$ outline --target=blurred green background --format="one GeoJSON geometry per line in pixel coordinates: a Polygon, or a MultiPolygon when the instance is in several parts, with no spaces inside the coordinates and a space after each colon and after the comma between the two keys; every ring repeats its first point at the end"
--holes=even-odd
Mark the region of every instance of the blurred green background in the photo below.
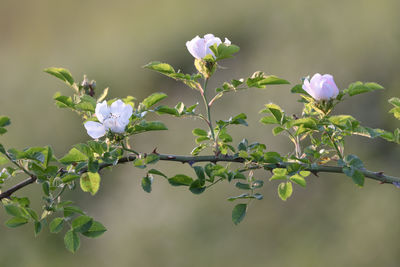
{"type": "MultiPolygon", "coordinates": [[[[319,72],[333,74],[338,87],[344,89],[352,81],[374,81],[383,85],[387,90],[351,98],[339,106],[335,112],[352,114],[365,125],[392,130],[400,125],[387,112],[390,108],[387,100],[393,96],[400,96],[400,15],[400,2],[396,0],[317,1],[274,0],[246,1],[94,1],[22,1],[0,0],[0,114],[10,116],[13,121],[8,134],[1,137],[1,143],[13,147],[52,145],[58,156],[64,155],[72,145],[90,139],[76,114],[55,108],[51,97],[57,90],[70,95],[69,88],[42,71],[45,67],[55,66],[70,69],[77,81],[84,74],[97,81],[98,88],[111,87],[110,97],[135,96],[140,100],[153,92],[162,91],[170,96],[163,103],[173,105],[182,100],[187,106],[202,101],[195,92],[177,83],[140,67],[153,60],[165,61],[188,73],[194,72],[193,59],[186,49],[185,42],[197,35],[212,33],[222,38],[227,37],[242,48],[237,56],[222,63],[227,69],[219,71],[209,85],[213,89],[227,79],[246,77],[259,70],[285,78],[294,84],[299,83],[301,77],[319,72]]],[[[162,179],[156,179],[151,194],[144,193],[140,186],[140,179],[144,172],[128,164],[103,173],[101,190],[93,197],[78,190],[68,194],[92,216],[106,225],[109,231],[97,240],[83,239],[80,250],[74,255],[64,249],[62,235],[50,235],[47,229],[35,239],[32,224],[15,229],[7,229],[3,223],[9,216],[0,210],[0,266],[310,266],[400,266],[400,213],[399,209],[400,191],[394,187],[368,180],[364,188],[358,188],[346,176],[325,174],[309,178],[307,189],[296,187],[293,197],[286,202],[279,201],[275,183],[267,183],[262,190],[264,200],[253,203],[245,220],[237,227],[230,220],[232,205],[226,198],[239,193],[232,184],[223,183],[196,197],[183,188],[172,188],[162,179]]],[[[214,119],[224,119],[242,112],[248,113],[250,126],[233,128],[236,144],[244,137],[267,144],[269,149],[284,153],[292,149],[284,137],[271,137],[271,128],[258,123],[263,104],[271,102],[279,104],[290,114],[302,112],[296,96],[290,94],[290,86],[278,86],[262,90],[254,90],[228,95],[216,104],[214,119]]],[[[182,120],[165,116],[161,118],[169,128],[167,132],[138,135],[133,141],[138,151],[151,152],[155,146],[162,153],[188,154],[194,145],[191,129],[203,126],[200,121],[182,120]]],[[[370,169],[398,176],[400,172],[399,160],[400,148],[380,140],[368,140],[360,137],[347,139],[347,153],[357,153],[370,169]]],[[[159,163],[161,169],[169,175],[192,172],[187,165],[159,163]]],[[[35,207],[41,207],[39,186],[32,186],[17,193],[31,195],[35,207]]],[[[268,179],[267,173],[257,172],[259,178],[268,179]]]]}

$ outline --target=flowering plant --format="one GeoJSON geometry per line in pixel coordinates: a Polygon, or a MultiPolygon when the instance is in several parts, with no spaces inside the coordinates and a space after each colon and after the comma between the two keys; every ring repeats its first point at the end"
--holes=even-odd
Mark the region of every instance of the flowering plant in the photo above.
{"type": "MultiPolygon", "coordinates": [[[[365,178],[376,180],[381,183],[394,185],[394,189],[400,185],[400,178],[368,170],[360,158],[356,155],[344,152],[346,137],[352,135],[382,139],[396,144],[400,144],[400,128],[391,131],[363,126],[352,115],[331,115],[331,111],[345,98],[384,89],[379,84],[370,82],[355,82],[340,92],[331,75],[315,74],[310,80],[306,78],[303,82],[292,87],[291,92],[299,95],[304,106],[300,116],[288,116],[278,104],[267,103],[261,110],[260,123],[272,128],[273,135],[285,135],[293,145],[293,150],[284,153],[268,150],[266,145],[260,142],[250,142],[246,139],[234,142],[230,133],[233,126],[248,126],[246,114],[242,113],[216,120],[212,111],[213,105],[227,93],[254,88],[264,88],[272,86],[290,84],[287,80],[258,71],[249,77],[234,79],[224,83],[213,92],[209,91],[208,80],[216,73],[218,61],[231,57],[240,50],[227,39],[223,42],[212,34],[208,34],[201,38],[197,36],[186,43],[187,49],[195,58],[196,74],[186,74],[176,70],[168,63],[152,62],[143,67],[181,82],[199,93],[203,101],[205,113],[198,111],[198,104],[187,105],[181,102],[172,107],[158,103],[168,96],[163,93],[154,93],[139,102],[133,96],[105,101],[109,89],[97,92],[95,80],[90,82],[85,75],[82,83],[76,83],[70,72],[62,68],[49,68],[44,71],[61,80],[73,90],[73,96],[63,96],[58,92],[54,97],[57,107],[70,109],[80,115],[84,122],[84,127],[92,140],[75,145],[63,156],[57,159],[51,146],[27,148],[23,150],[12,148],[7,149],[0,143],[0,164],[5,166],[0,172],[0,186],[8,185],[6,189],[0,192],[0,199],[6,211],[11,217],[5,222],[8,227],[18,227],[32,221],[35,235],[39,234],[44,226],[49,226],[50,233],[58,233],[67,227],[64,240],[67,249],[74,252],[79,248],[81,236],[93,238],[102,235],[107,229],[66,198],[64,194],[66,190],[74,190],[78,187],[94,195],[99,191],[101,180],[100,171],[131,161],[133,166],[145,170],[140,183],[144,191],[150,193],[153,185],[153,176],[163,177],[170,185],[184,187],[194,194],[201,194],[217,184],[226,182],[242,192],[238,195],[229,197],[227,201],[238,202],[232,209],[232,220],[235,225],[243,221],[251,202],[263,199],[261,188],[269,181],[277,182],[277,194],[284,202],[291,197],[296,186],[305,187],[311,175],[321,175],[326,172],[342,174],[360,187],[364,186],[365,178]],[[147,120],[150,113],[185,118],[196,118],[204,124],[192,130],[196,144],[189,155],[161,154],[153,146],[143,153],[135,149],[136,144],[129,139],[132,135],[152,131],[168,130],[164,122],[147,120]],[[28,197],[15,196],[18,190],[32,184],[39,184],[43,194],[43,209],[40,216],[30,205],[28,197]],[[159,161],[168,161],[186,163],[191,174],[180,173],[169,175],[153,167],[159,161]],[[24,181],[14,184],[14,180],[19,174],[27,177],[24,181]]],[[[400,120],[400,99],[395,97],[388,101],[394,107],[389,111],[400,120]]],[[[5,116],[0,116],[0,135],[5,134],[11,119],[5,116]]]]}

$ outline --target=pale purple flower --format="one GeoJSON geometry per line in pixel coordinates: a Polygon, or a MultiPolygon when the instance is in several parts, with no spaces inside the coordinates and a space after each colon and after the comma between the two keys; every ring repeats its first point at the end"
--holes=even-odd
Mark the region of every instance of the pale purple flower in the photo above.
{"type": "Polygon", "coordinates": [[[324,100],[328,100],[336,98],[339,93],[339,89],[337,87],[335,83],[332,75],[328,74],[320,75],[322,74],[317,73],[310,79],[312,80],[305,79],[302,88],[317,101],[324,100]]]}
{"type": "MultiPolygon", "coordinates": [[[[194,37],[191,41],[187,41],[186,44],[188,50],[192,55],[194,57],[198,59],[201,59],[210,54],[215,58],[215,54],[211,51],[210,46],[217,44],[217,46],[221,44],[222,42],[220,38],[216,37],[212,34],[206,34],[203,39],[198,36],[194,37]]],[[[226,45],[231,45],[231,42],[226,37],[224,43],[226,45]]]]}
{"type": "Polygon", "coordinates": [[[400,182],[393,182],[392,184],[396,186],[398,188],[400,188],[400,182]]]}
{"type": "Polygon", "coordinates": [[[108,129],[115,133],[123,133],[127,124],[129,123],[129,120],[132,115],[133,110],[132,106],[124,103],[120,100],[116,100],[118,101],[113,102],[109,108],[106,101],[100,102],[102,103],[97,103],[95,111],[96,116],[99,122],[89,121],[84,124],[87,131],[88,135],[95,139],[99,138],[105,135],[108,129]]]}

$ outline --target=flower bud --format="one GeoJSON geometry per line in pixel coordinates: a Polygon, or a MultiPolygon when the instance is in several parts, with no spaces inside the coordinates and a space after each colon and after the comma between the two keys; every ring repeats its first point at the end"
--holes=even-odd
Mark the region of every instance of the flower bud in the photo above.
{"type": "Polygon", "coordinates": [[[333,79],[333,75],[327,74],[322,75],[318,73],[317,73],[310,79],[312,80],[306,79],[305,78],[302,88],[317,101],[328,100],[336,98],[339,93],[339,90],[336,85],[333,79]]]}

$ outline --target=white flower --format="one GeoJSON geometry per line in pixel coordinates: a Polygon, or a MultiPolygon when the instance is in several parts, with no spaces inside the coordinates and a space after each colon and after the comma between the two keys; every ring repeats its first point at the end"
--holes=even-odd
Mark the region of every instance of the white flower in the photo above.
{"type": "Polygon", "coordinates": [[[327,74],[322,75],[318,73],[317,73],[310,79],[312,80],[305,79],[302,88],[317,101],[324,100],[328,100],[336,98],[339,93],[339,90],[336,85],[333,79],[333,75],[327,74]]]}
{"type": "Polygon", "coordinates": [[[84,124],[87,131],[88,135],[95,139],[99,138],[105,135],[107,130],[110,130],[115,133],[123,133],[127,124],[129,123],[129,120],[132,115],[133,110],[132,106],[125,104],[120,100],[113,102],[109,108],[106,101],[97,104],[95,111],[96,116],[99,122],[89,121],[84,124]]]}
{"type": "MultiPolygon", "coordinates": [[[[212,46],[215,44],[220,45],[222,42],[220,38],[216,37],[212,34],[206,34],[203,39],[198,36],[194,37],[191,41],[187,41],[186,44],[187,48],[194,58],[201,59],[210,54],[215,58],[215,54],[211,51],[210,46],[212,46]]],[[[231,45],[231,42],[226,37],[224,43],[226,45],[231,45]]]]}

